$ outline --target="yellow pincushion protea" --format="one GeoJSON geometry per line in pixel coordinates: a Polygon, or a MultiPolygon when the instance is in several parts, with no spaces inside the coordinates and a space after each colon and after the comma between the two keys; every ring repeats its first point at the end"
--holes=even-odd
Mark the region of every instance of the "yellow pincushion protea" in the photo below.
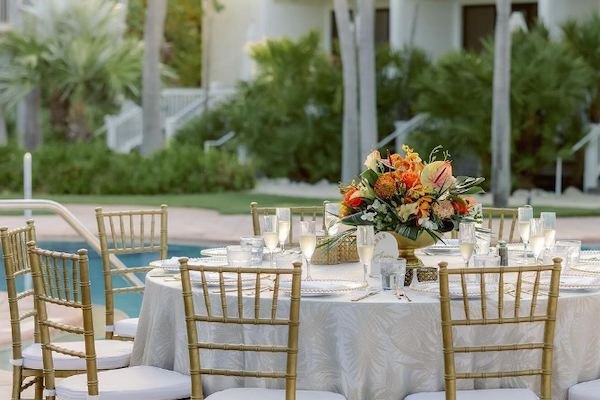
{"type": "Polygon", "coordinates": [[[392,173],[383,173],[378,179],[375,184],[374,189],[376,193],[380,198],[385,199],[390,198],[397,193],[397,182],[394,178],[392,173]]]}

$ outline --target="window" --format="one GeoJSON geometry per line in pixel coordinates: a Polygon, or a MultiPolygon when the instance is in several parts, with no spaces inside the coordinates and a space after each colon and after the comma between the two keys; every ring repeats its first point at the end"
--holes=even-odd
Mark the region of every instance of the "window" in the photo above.
{"type": "MultiPolygon", "coordinates": [[[[387,44],[389,41],[389,9],[377,9],[375,15],[375,42],[376,46],[387,44]]],[[[337,27],[335,19],[335,14],[333,11],[331,14],[331,43],[335,43],[338,39],[338,34],[337,27]]],[[[351,18],[354,19],[354,13],[351,9],[351,18]]]]}
{"type": "MultiPolygon", "coordinates": [[[[483,48],[481,41],[488,36],[493,35],[495,26],[496,14],[495,5],[477,5],[473,6],[463,6],[463,48],[470,50],[481,51],[483,48]]],[[[522,12],[530,29],[533,25],[537,17],[537,3],[522,3],[520,4],[512,4],[512,12],[522,12]]]]}

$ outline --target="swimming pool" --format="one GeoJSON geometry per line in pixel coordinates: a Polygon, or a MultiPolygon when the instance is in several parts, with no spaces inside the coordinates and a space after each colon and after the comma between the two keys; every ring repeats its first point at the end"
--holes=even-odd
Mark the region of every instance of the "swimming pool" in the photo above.
{"type": "MultiPolygon", "coordinates": [[[[91,249],[87,243],[74,241],[41,241],[38,247],[57,251],[74,253],[83,248],[88,249],[92,299],[92,303],[96,305],[105,305],[104,290],[104,286],[101,257],[95,250],[91,249]]],[[[115,309],[120,311],[130,317],[138,317],[142,299],[142,293],[127,293],[115,295],[115,309]]],[[[118,255],[119,259],[125,263],[128,267],[145,266],[150,262],[159,258],[159,253],[143,253],[137,254],[118,255]]],[[[169,244],[168,257],[179,256],[198,257],[201,249],[208,247],[206,246],[195,246],[189,245],[169,244]]],[[[6,283],[4,273],[4,266],[0,257],[0,291],[6,291],[6,283]]],[[[127,280],[121,276],[116,276],[113,280],[114,287],[122,287],[131,286],[127,280]]],[[[18,291],[23,290],[23,279],[17,279],[18,291]]],[[[135,274],[144,282],[145,274],[135,274]]]]}

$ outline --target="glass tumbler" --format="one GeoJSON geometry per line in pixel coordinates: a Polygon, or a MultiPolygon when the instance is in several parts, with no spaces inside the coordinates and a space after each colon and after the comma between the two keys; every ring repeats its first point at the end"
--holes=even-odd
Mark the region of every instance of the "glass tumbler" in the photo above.
{"type": "Polygon", "coordinates": [[[228,265],[238,267],[247,267],[251,265],[252,253],[252,247],[249,246],[234,245],[230,246],[227,246],[227,259],[228,265]]]}
{"type": "Polygon", "coordinates": [[[403,289],[406,271],[406,260],[402,258],[398,259],[381,259],[379,263],[381,270],[381,275],[382,289],[385,291],[403,289]]]}
{"type": "MultiPolygon", "coordinates": [[[[500,256],[489,254],[484,255],[474,255],[474,264],[476,268],[499,267],[500,265],[500,256]]],[[[485,283],[492,285],[497,285],[499,281],[499,274],[485,274],[485,283]]],[[[477,277],[477,283],[479,283],[479,277],[477,277]]]]}
{"type": "Polygon", "coordinates": [[[581,240],[555,240],[555,246],[558,251],[565,251],[568,253],[567,266],[569,268],[578,265],[580,260],[581,244],[581,240]]]}
{"type": "Polygon", "coordinates": [[[264,252],[264,240],[262,236],[245,236],[240,238],[240,246],[245,247],[250,247],[252,252],[251,263],[252,266],[261,266],[262,264],[264,252]]]}

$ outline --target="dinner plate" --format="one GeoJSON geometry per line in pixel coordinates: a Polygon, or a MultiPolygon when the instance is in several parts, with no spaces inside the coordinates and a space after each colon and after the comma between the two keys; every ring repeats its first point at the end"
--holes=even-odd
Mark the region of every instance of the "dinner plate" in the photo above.
{"type": "MultiPolygon", "coordinates": [[[[314,279],[310,280],[303,280],[301,284],[301,296],[307,297],[312,296],[323,296],[339,294],[353,291],[363,289],[367,287],[367,283],[353,280],[341,279],[314,279]]],[[[292,279],[281,280],[279,289],[286,293],[291,293],[292,279]]],[[[271,285],[272,289],[275,285],[271,285]]]]}
{"type": "Polygon", "coordinates": [[[600,264],[588,264],[589,260],[584,260],[584,263],[574,266],[571,267],[572,270],[591,274],[600,274],[600,264]]]}
{"type": "Polygon", "coordinates": [[[459,246],[458,239],[444,239],[444,242],[440,242],[426,248],[424,250],[425,253],[431,255],[455,254],[459,254],[460,252],[459,246]]]}
{"type": "MultiPolygon", "coordinates": [[[[410,286],[411,289],[416,291],[438,295],[440,294],[439,282],[435,281],[428,282],[419,282],[416,284],[410,286]]],[[[450,297],[454,299],[463,298],[463,291],[461,281],[451,281],[449,284],[449,291],[450,297]]],[[[466,285],[467,297],[472,298],[481,297],[481,286],[477,283],[467,283],[466,285]]],[[[498,292],[498,285],[486,285],[486,295],[492,294],[498,292]]]]}
{"type": "MultiPolygon", "coordinates": [[[[171,257],[170,259],[160,260],[156,260],[149,263],[150,267],[163,269],[166,272],[179,272],[179,257],[171,257]]],[[[227,261],[222,259],[216,258],[210,258],[189,258],[188,263],[190,265],[222,266],[227,265],[227,261]]]]}
{"type": "MultiPolygon", "coordinates": [[[[216,286],[220,286],[219,274],[215,272],[205,272],[206,282],[207,286],[212,287],[216,286]]],[[[223,278],[224,286],[236,286],[238,282],[237,273],[223,273],[223,278]]],[[[191,283],[196,284],[202,285],[202,280],[200,271],[189,271],[191,283]]],[[[241,281],[244,285],[256,282],[256,274],[249,274],[243,275],[241,281]]],[[[177,274],[174,278],[181,280],[181,275],[177,274]]]]}
{"type": "MultiPolygon", "coordinates": [[[[577,291],[598,290],[600,289],[600,276],[566,274],[562,274],[560,278],[559,286],[561,290],[577,291]]],[[[540,276],[539,286],[548,289],[550,286],[551,276],[540,276]]],[[[535,283],[535,275],[528,275],[523,277],[523,282],[532,285],[535,283]]]]}
{"type": "MultiPolygon", "coordinates": [[[[211,257],[227,257],[227,248],[225,247],[219,247],[217,248],[209,248],[201,250],[200,253],[202,256],[211,257]]],[[[281,252],[281,248],[276,248],[273,252],[273,253],[277,253],[281,252]]],[[[262,254],[269,254],[269,249],[265,247],[264,249],[264,253],[262,254]]]]}
{"type": "Polygon", "coordinates": [[[600,251],[596,250],[582,250],[580,254],[580,261],[583,263],[596,263],[600,264],[600,251]]]}

